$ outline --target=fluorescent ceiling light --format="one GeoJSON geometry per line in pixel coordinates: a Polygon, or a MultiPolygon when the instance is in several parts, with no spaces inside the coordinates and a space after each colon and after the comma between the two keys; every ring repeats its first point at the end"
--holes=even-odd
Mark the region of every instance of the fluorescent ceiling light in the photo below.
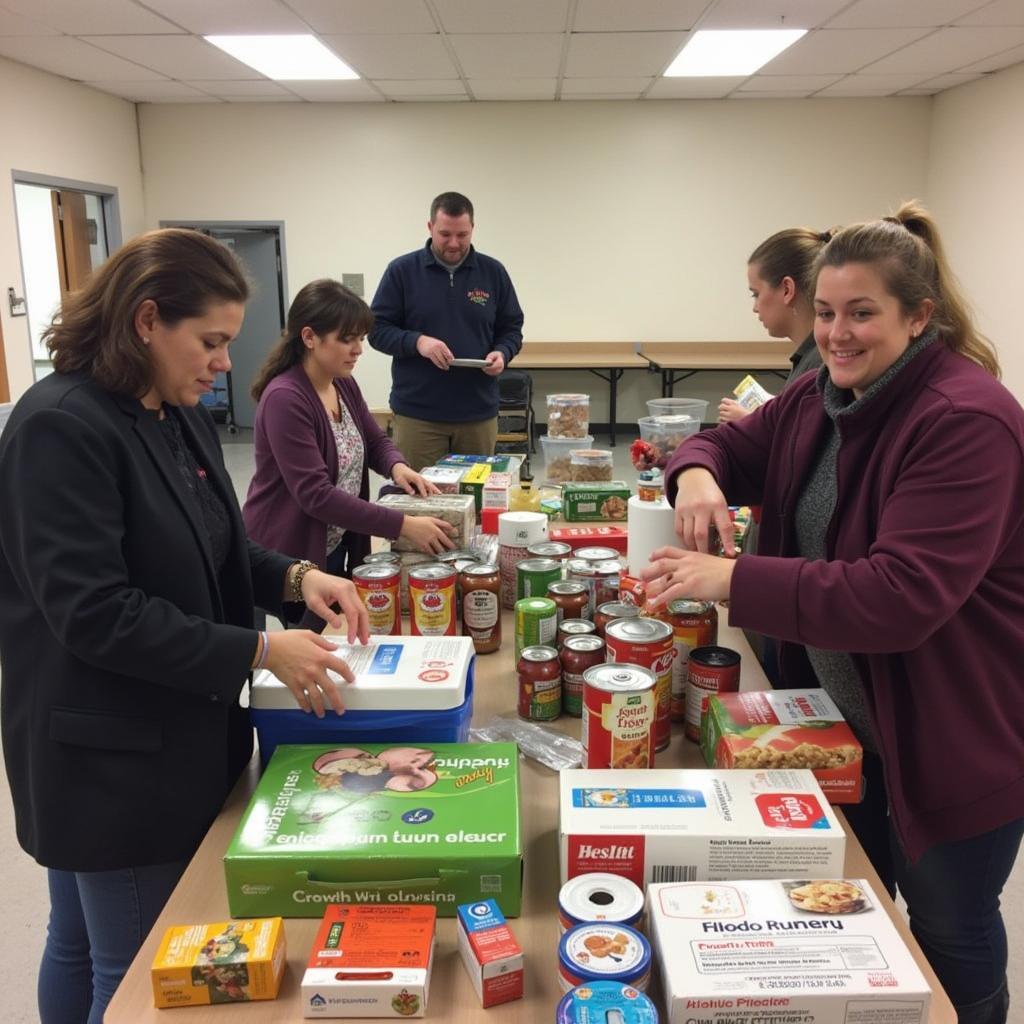
{"type": "Polygon", "coordinates": [[[211,35],[203,38],[272,80],[335,80],[358,79],[358,75],[313,35],[211,35]]]}
{"type": "Polygon", "coordinates": [[[664,73],[664,77],[697,77],[750,75],[806,34],[807,29],[773,30],[701,30],[696,32],[664,73]]]}

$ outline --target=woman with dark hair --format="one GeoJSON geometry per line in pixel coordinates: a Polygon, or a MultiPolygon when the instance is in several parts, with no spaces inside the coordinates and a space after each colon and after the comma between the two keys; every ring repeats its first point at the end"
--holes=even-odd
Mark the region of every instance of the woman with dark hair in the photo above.
{"type": "Polygon", "coordinates": [[[3,745],[20,845],[47,869],[52,907],[38,989],[42,1024],[99,1024],[108,1001],[252,753],[252,725],[238,698],[251,670],[266,666],[283,681],[306,711],[344,708],[328,670],[353,679],[333,644],[305,629],[270,637],[253,626],[254,602],[273,608],[302,603],[340,628],[345,624],[330,608],[337,602],[345,615],[349,640],[369,640],[366,614],[352,584],[248,541],[212,419],[199,403],[219,372],[230,369],[229,347],[241,327],[249,287],[234,257],[223,246],[196,232],[168,228],[135,238],[113,254],[81,290],[68,296],[46,336],[55,372],[34,384],[17,403],[0,439],[0,647],[3,745]]]}
{"type": "Polygon", "coordinates": [[[1024,409],[1000,383],[995,351],[976,329],[947,264],[932,217],[912,202],[890,218],[842,229],[817,258],[815,338],[825,366],[730,428],[701,433],[678,448],[666,474],[683,548],[662,548],[647,571],[648,593],[660,603],[678,595],[713,600],[729,598],[731,624],[781,638],[780,660],[784,686],[820,685],[834,698],[865,748],[866,792],[846,817],[890,891],[898,888],[908,905],[911,928],[956,1008],[960,1024],[1004,1024],[1008,1014],[1007,941],[998,901],[1024,834],[1024,489],[1024,409]],[[728,560],[705,554],[712,522],[732,549],[727,503],[762,503],[760,552],[728,560]],[[796,646],[804,645],[808,660],[792,658],[796,646]]]}
{"type": "Polygon", "coordinates": [[[305,285],[292,301],[284,334],[262,367],[251,390],[257,406],[254,435],[256,467],[244,505],[244,515],[249,534],[262,543],[298,557],[324,562],[332,572],[348,575],[369,551],[371,535],[392,539],[403,536],[424,552],[437,553],[454,546],[449,538],[450,526],[437,518],[408,516],[369,501],[369,469],[374,470],[411,494],[437,493],[437,489],[411,468],[373,418],[352,375],[374,317],[367,304],[337,281],[321,278],[305,285]]]}

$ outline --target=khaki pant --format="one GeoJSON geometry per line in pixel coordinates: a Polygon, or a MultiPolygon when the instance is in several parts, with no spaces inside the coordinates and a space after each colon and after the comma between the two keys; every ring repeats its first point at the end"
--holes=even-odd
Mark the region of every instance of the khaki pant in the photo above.
{"type": "Polygon", "coordinates": [[[497,418],[471,422],[453,423],[425,421],[395,414],[392,440],[412,468],[418,471],[427,466],[433,465],[448,454],[493,454],[497,435],[497,418]]]}

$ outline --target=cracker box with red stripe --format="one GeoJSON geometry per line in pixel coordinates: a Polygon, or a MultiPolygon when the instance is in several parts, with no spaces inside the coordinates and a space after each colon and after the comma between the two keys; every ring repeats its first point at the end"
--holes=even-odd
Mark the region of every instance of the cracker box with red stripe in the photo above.
{"type": "Polygon", "coordinates": [[[524,989],[524,973],[523,952],[508,926],[500,909],[493,898],[461,905],[457,909],[459,951],[474,988],[484,1008],[522,998],[524,989]]]}
{"type": "Polygon", "coordinates": [[[549,528],[547,540],[568,543],[573,550],[583,547],[596,546],[610,547],[623,555],[627,551],[627,531],[624,527],[601,526],[564,526],[549,528]]]}
{"type": "Polygon", "coordinates": [[[587,872],[607,872],[624,876],[640,887],[653,882],[836,876],[843,871],[846,835],[810,770],[705,770],[670,769],[606,770],[567,770],[560,773],[560,865],[562,882],[587,872]]]}

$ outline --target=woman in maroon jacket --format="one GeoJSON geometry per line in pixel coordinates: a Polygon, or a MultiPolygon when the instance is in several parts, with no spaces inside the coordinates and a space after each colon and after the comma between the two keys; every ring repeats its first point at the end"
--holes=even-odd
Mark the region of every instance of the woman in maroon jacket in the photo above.
{"type": "Polygon", "coordinates": [[[453,547],[446,522],[430,517],[410,517],[369,501],[369,469],[373,469],[410,493],[436,493],[436,489],[409,465],[374,420],[352,375],[374,317],[366,303],[338,282],[321,278],[304,286],[291,304],[283,337],[267,358],[251,391],[258,403],[254,431],[256,470],[248,491],[243,513],[249,536],[279,550],[327,566],[338,575],[349,574],[370,549],[370,536],[389,538],[405,537],[423,552],[434,553],[453,547]]]}
{"type": "Polygon", "coordinates": [[[819,683],[834,697],[865,746],[866,800],[847,817],[888,887],[898,886],[908,904],[912,929],[956,1007],[961,1024],[1001,1024],[1007,1020],[1006,941],[998,897],[1013,865],[1024,828],[1024,540],[1024,410],[999,381],[995,353],[973,326],[944,259],[932,220],[910,203],[893,218],[840,230],[818,260],[815,337],[825,365],[743,420],[696,436],[678,450],[667,472],[684,549],[661,549],[646,572],[652,597],[729,598],[731,623],[781,639],[782,677],[788,687],[819,683]],[[707,555],[710,524],[731,539],[726,502],[763,505],[759,554],[730,560],[707,555]],[[794,644],[805,644],[814,676],[799,678],[787,657],[794,644]]]}

